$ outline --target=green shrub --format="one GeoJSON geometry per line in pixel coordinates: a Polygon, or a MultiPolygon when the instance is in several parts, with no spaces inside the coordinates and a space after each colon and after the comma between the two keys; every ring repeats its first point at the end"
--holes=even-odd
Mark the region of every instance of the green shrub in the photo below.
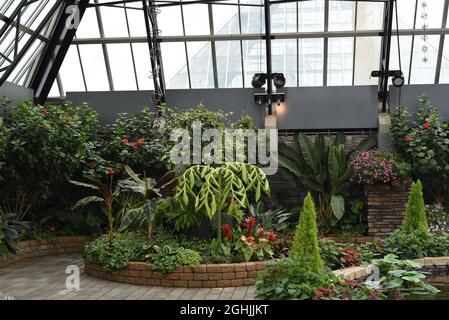
{"type": "Polygon", "coordinates": [[[143,247],[145,243],[145,237],[131,233],[127,234],[119,234],[115,233],[111,243],[108,236],[104,236],[91,242],[86,245],[84,254],[88,262],[95,262],[102,266],[106,269],[112,271],[117,271],[127,267],[130,261],[143,261],[144,257],[144,251],[143,247]]]}
{"type": "Polygon", "coordinates": [[[342,249],[333,241],[328,239],[321,239],[319,242],[319,247],[321,259],[323,260],[325,266],[332,270],[339,269],[344,267],[343,263],[340,261],[339,257],[342,253],[342,249]]]}
{"type": "Polygon", "coordinates": [[[265,271],[259,274],[256,284],[258,298],[263,299],[281,300],[292,299],[310,299],[314,297],[318,288],[327,288],[337,279],[331,273],[321,269],[314,271],[305,266],[309,263],[304,263],[304,259],[296,259],[288,258],[267,266],[265,271]]]}
{"type": "Polygon", "coordinates": [[[152,269],[160,272],[165,275],[176,271],[179,267],[184,266],[198,266],[201,262],[201,255],[197,251],[189,249],[184,249],[183,247],[173,248],[167,245],[163,246],[154,245],[149,247],[150,251],[145,257],[152,265],[152,269]]]}
{"type": "Polygon", "coordinates": [[[411,189],[407,205],[406,214],[403,222],[403,226],[405,230],[415,230],[423,232],[428,232],[428,224],[426,218],[426,211],[423,198],[422,185],[419,179],[417,182],[412,183],[411,189]]]}
{"type": "Polygon", "coordinates": [[[299,222],[294,238],[292,247],[289,254],[297,259],[306,259],[308,264],[307,268],[317,272],[322,269],[324,265],[319,253],[318,240],[318,231],[316,223],[316,217],[315,206],[311,195],[308,193],[304,201],[303,211],[301,213],[299,222]]]}

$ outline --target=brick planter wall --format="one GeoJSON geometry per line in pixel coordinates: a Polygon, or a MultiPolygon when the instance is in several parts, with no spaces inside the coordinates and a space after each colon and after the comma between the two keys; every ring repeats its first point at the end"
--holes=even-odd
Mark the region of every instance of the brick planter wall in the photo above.
{"type": "Polygon", "coordinates": [[[72,237],[60,237],[50,240],[35,240],[19,241],[18,246],[19,250],[17,254],[13,256],[4,257],[0,257],[0,268],[3,268],[14,263],[30,258],[34,257],[66,253],[79,253],[83,252],[86,243],[92,239],[88,236],[74,236],[72,237]]]}
{"type": "Polygon", "coordinates": [[[368,214],[368,236],[384,237],[389,235],[393,231],[401,226],[405,215],[406,206],[408,198],[411,181],[407,181],[401,187],[393,187],[387,184],[365,185],[365,191],[368,214]]]}
{"type": "Polygon", "coordinates": [[[194,267],[180,267],[174,272],[164,276],[159,272],[153,271],[150,264],[141,262],[130,262],[127,268],[117,272],[113,272],[106,270],[101,266],[94,263],[85,261],[85,273],[91,276],[107,280],[133,284],[170,287],[212,288],[215,287],[233,287],[254,285],[258,274],[264,270],[266,262],[255,262],[228,264],[207,264],[194,267]]]}

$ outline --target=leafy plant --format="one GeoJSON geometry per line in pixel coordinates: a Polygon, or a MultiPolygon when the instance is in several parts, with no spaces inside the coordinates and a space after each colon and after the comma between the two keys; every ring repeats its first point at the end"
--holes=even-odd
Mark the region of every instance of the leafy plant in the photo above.
{"type": "Polygon", "coordinates": [[[274,230],[278,232],[281,232],[285,230],[289,227],[289,222],[293,215],[293,213],[281,208],[275,208],[265,209],[262,202],[255,204],[250,204],[248,211],[250,215],[256,219],[258,227],[269,230],[274,230]]]}
{"type": "Polygon", "coordinates": [[[222,214],[224,213],[240,221],[243,215],[243,210],[249,206],[249,199],[253,198],[255,202],[258,202],[263,194],[269,194],[270,190],[268,181],[262,170],[256,166],[248,164],[234,163],[230,163],[215,168],[210,166],[200,165],[193,166],[186,170],[179,180],[175,195],[175,200],[180,204],[182,208],[187,209],[190,204],[194,203],[196,212],[203,210],[211,220],[215,217],[216,223],[216,240],[221,243],[222,237],[222,214]]]}
{"type": "Polygon", "coordinates": [[[422,187],[420,180],[416,182],[412,182],[411,189],[407,205],[406,214],[404,219],[403,224],[404,229],[409,230],[415,230],[423,232],[428,232],[428,226],[426,216],[426,212],[423,198],[422,187]]]}
{"type": "Polygon", "coordinates": [[[342,253],[342,249],[333,241],[328,239],[320,239],[319,244],[320,256],[323,261],[324,265],[330,269],[330,270],[334,270],[344,268],[343,264],[339,257],[340,257],[342,253]]]}
{"type": "Polygon", "coordinates": [[[291,250],[289,254],[297,259],[306,259],[308,265],[304,266],[312,271],[317,272],[322,269],[323,269],[324,265],[319,253],[318,240],[318,231],[316,223],[316,215],[314,202],[309,192],[304,201],[303,211],[301,213],[299,221],[294,238],[291,250]]]}
{"type": "Polygon", "coordinates": [[[116,201],[119,194],[120,190],[118,186],[114,186],[114,179],[115,169],[109,167],[109,176],[108,181],[104,183],[100,178],[93,176],[85,175],[86,180],[90,181],[88,183],[80,182],[72,180],[69,182],[75,185],[95,190],[98,195],[94,195],[88,196],[79,200],[76,204],[72,206],[72,210],[78,208],[83,207],[89,204],[96,202],[102,203],[104,212],[108,218],[109,240],[111,244],[113,239],[114,233],[114,225],[113,206],[116,201]]]}
{"type": "Polygon", "coordinates": [[[441,204],[436,204],[434,205],[426,205],[426,216],[428,221],[429,227],[429,231],[435,233],[446,235],[449,233],[449,215],[441,204]]]}
{"type": "Polygon", "coordinates": [[[125,170],[129,176],[129,178],[125,180],[121,180],[117,183],[122,190],[138,194],[142,197],[143,201],[142,205],[128,210],[122,220],[121,227],[126,229],[133,221],[139,221],[139,225],[146,225],[147,240],[150,240],[152,236],[153,228],[156,216],[156,212],[154,209],[156,199],[160,198],[170,190],[175,187],[177,180],[173,171],[169,171],[157,180],[145,177],[142,180],[129,166],[125,166],[125,170]]]}
{"type": "MultiPolygon", "coordinates": [[[[351,169],[348,165],[349,154],[345,154],[345,140],[344,135],[338,134],[333,143],[326,148],[323,135],[317,135],[313,145],[304,133],[299,133],[295,138],[296,149],[285,144],[279,145],[279,161],[281,173],[293,181],[301,188],[312,192],[318,205],[318,215],[321,223],[328,226],[332,224],[333,217],[339,220],[343,217],[345,205],[344,196],[345,189],[349,183],[352,173],[351,169]]],[[[359,145],[359,149],[366,149],[373,146],[375,142],[372,138],[368,138],[359,145]]]]}
{"type": "Polygon", "coordinates": [[[127,267],[130,261],[143,261],[145,253],[143,249],[145,242],[145,238],[132,233],[122,234],[116,233],[111,242],[110,237],[106,236],[101,237],[91,242],[86,245],[84,254],[87,261],[97,263],[106,269],[112,271],[118,271],[127,267]]]}
{"type": "Polygon", "coordinates": [[[417,271],[423,267],[419,264],[411,260],[398,260],[394,254],[389,254],[381,259],[375,259],[371,262],[380,268],[381,274],[380,283],[384,283],[384,289],[389,291],[393,290],[405,294],[434,294],[439,292],[439,290],[424,281],[426,278],[425,272],[417,271]]]}
{"type": "Polygon", "coordinates": [[[23,229],[29,228],[26,223],[15,220],[16,219],[15,214],[11,213],[7,213],[5,214],[0,214],[0,256],[9,253],[13,254],[17,253],[18,248],[17,247],[17,242],[19,238],[19,232],[23,229]]]}
{"type": "Polygon", "coordinates": [[[158,271],[165,275],[174,272],[181,266],[198,266],[201,262],[201,258],[200,254],[196,251],[189,249],[184,249],[183,247],[173,248],[167,245],[162,247],[155,245],[150,247],[150,251],[145,257],[151,262],[153,270],[158,271]]]}

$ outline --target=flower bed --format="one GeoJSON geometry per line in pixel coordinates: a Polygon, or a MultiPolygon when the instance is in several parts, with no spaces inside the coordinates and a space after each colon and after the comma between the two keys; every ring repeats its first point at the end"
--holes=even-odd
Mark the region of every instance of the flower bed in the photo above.
{"type": "Polygon", "coordinates": [[[83,252],[84,246],[92,238],[88,236],[72,236],[68,237],[60,237],[49,240],[34,240],[20,241],[18,244],[19,250],[16,255],[4,257],[0,257],[0,268],[3,268],[9,265],[34,257],[67,253],[79,253],[83,252]]]}
{"type": "Polygon", "coordinates": [[[150,264],[142,262],[130,262],[126,268],[116,272],[112,272],[105,269],[96,263],[85,261],[85,272],[90,276],[107,280],[126,283],[145,285],[171,287],[210,288],[217,287],[233,287],[254,285],[256,281],[257,275],[265,269],[265,265],[268,261],[227,264],[204,264],[193,267],[179,267],[176,271],[165,276],[159,272],[153,271],[150,264]]]}

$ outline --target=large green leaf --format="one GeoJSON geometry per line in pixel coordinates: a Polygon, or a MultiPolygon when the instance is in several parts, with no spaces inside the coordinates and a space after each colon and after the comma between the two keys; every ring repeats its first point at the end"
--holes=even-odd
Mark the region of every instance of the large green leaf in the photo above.
{"type": "Polygon", "coordinates": [[[74,209],[85,206],[93,202],[104,202],[106,201],[102,198],[97,196],[89,196],[84,198],[83,198],[76,203],[76,204],[72,206],[72,209],[74,209]]]}
{"type": "Polygon", "coordinates": [[[339,195],[332,195],[331,200],[331,207],[335,217],[339,220],[342,218],[344,214],[345,202],[343,197],[339,195]]]}
{"type": "Polygon", "coordinates": [[[131,178],[133,180],[137,183],[142,184],[145,182],[139,178],[137,174],[135,174],[133,170],[127,165],[125,166],[125,170],[127,173],[131,178]]]}
{"type": "Polygon", "coordinates": [[[70,183],[78,186],[85,187],[97,190],[100,189],[99,186],[91,184],[80,182],[79,181],[69,180],[70,183]]]}
{"type": "Polygon", "coordinates": [[[314,174],[319,175],[321,170],[321,165],[318,161],[318,159],[314,149],[309,139],[303,133],[299,133],[297,138],[305,161],[307,165],[311,168],[314,173],[314,174]]]}

